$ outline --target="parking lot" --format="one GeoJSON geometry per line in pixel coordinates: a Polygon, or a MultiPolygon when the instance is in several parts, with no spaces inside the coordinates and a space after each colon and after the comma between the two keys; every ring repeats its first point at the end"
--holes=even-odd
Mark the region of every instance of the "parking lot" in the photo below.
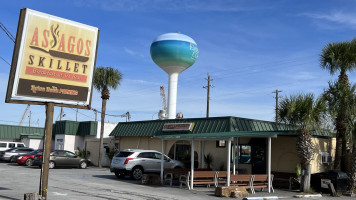
{"type": "MultiPolygon", "coordinates": [[[[48,199],[53,200],[93,200],[102,199],[115,200],[119,199],[130,200],[166,200],[170,199],[174,200],[183,199],[226,199],[214,196],[214,188],[197,187],[193,190],[182,189],[177,186],[173,187],[165,186],[151,186],[143,185],[138,181],[127,178],[119,179],[106,168],[90,167],[86,169],[68,168],[61,168],[51,169],[50,173],[48,193],[48,199]]],[[[24,193],[29,193],[38,192],[40,179],[40,169],[37,167],[31,167],[19,166],[13,163],[0,162],[0,199],[7,199],[12,200],[23,199],[24,193]]],[[[254,195],[249,194],[250,197],[254,197],[277,196],[281,199],[294,199],[293,197],[298,192],[291,192],[283,190],[277,190],[273,193],[257,191],[254,195]]],[[[322,198],[335,199],[326,193],[322,198]]],[[[337,199],[354,199],[354,197],[337,197],[337,199]]],[[[302,200],[307,198],[298,198],[302,200]]]]}
{"type": "MultiPolygon", "coordinates": [[[[222,199],[213,196],[213,189],[206,190],[204,187],[202,191],[191,191],[177,187],[159,186],[151,186],[141,185],[139,181],[132,180],[128,178],[122,179],[117,179],[115,175],[111,173],[108,168],[90,167],[86,169],[68,168],[52,169],[50,170],[48,194],[48,199],[53,200],[66,200],[83,199],[87,200],[96,199],[125,199],[129,200],[148,199],[158,200],[177,199],[222,199]]],[[[40,179],[40,169],[37,167],[26,167],[11,163],[0,162],[0,199],[8,199],[12,200],[19,199],[23,199],[23,195],[26,193],[38,192],[40,179]]]]}

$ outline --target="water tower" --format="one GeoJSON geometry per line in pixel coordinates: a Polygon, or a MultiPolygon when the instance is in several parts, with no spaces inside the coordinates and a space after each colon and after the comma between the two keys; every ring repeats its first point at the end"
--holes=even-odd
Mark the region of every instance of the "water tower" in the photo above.
{"type": "Polygon", "coordinates": [[[176,115],[177,86],[178,80],[178,75],[185,70],[195,63],[198,56],[198,50],[196,42],[193,39],[186,35],[178,33],[167,33],[159,36],[152,42],[150,50],[151,57],[154,62],[169,75],[168,96],[168,119],[175,119],[176,115]]]}

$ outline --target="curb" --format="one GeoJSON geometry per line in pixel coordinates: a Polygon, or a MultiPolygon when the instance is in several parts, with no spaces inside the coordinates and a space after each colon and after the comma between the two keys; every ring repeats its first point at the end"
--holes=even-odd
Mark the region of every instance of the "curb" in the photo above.
{"type": "Polygon", "coordinates": [[[266,197],[248,197],[242,199],[244,200],[277,200],[280,198],[277,196],[268,196],[266,197]]]}
{"type": "Polygon", "coordinates": [[[316,194],[314,195],[295,195],[292,197],[299,198],[305,198],[318,197],[322,197],[322,195],[320,194],[316,194]]]}

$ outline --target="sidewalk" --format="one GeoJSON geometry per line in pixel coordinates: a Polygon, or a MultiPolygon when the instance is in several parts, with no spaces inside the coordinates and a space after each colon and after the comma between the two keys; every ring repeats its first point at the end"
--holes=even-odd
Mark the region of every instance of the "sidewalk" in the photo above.
{"type": "MultiPolygon", "coordinates": [[[[257,190],[255,194],[251,194],[250,191],[248,197],[243,199],[250,200],[257,200],[278,199],[284,199],[282,200],[291,199],[295,199],[293,200],[300,199],[318,199],[322,200],[326,199],[345,200],[355,200],[356,198],[354,197],[341,196],[339,197],[333,197],[329,194],[318,194],[320,193],[310,194],[304,193],[297,191],[290,191],[286,189],[275,189],[275,193],[268,193],[268,191],[264,190],[265,191],[261,191],[257,190]]],[[[214,195],[214,188],[195,187],[194,190],[205,193],[208,195],[214,195]]]]}

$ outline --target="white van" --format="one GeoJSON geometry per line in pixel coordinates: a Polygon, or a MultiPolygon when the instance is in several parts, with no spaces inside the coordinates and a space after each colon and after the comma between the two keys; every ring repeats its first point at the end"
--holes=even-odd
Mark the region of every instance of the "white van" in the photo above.
{"type": "Polygon", "coordinates": [[[25,147],[25,144],[21,142],[12,142],[4,141],[0,141],[0,151],[4,151],[11,148],[18,147],[25,147]]]}

